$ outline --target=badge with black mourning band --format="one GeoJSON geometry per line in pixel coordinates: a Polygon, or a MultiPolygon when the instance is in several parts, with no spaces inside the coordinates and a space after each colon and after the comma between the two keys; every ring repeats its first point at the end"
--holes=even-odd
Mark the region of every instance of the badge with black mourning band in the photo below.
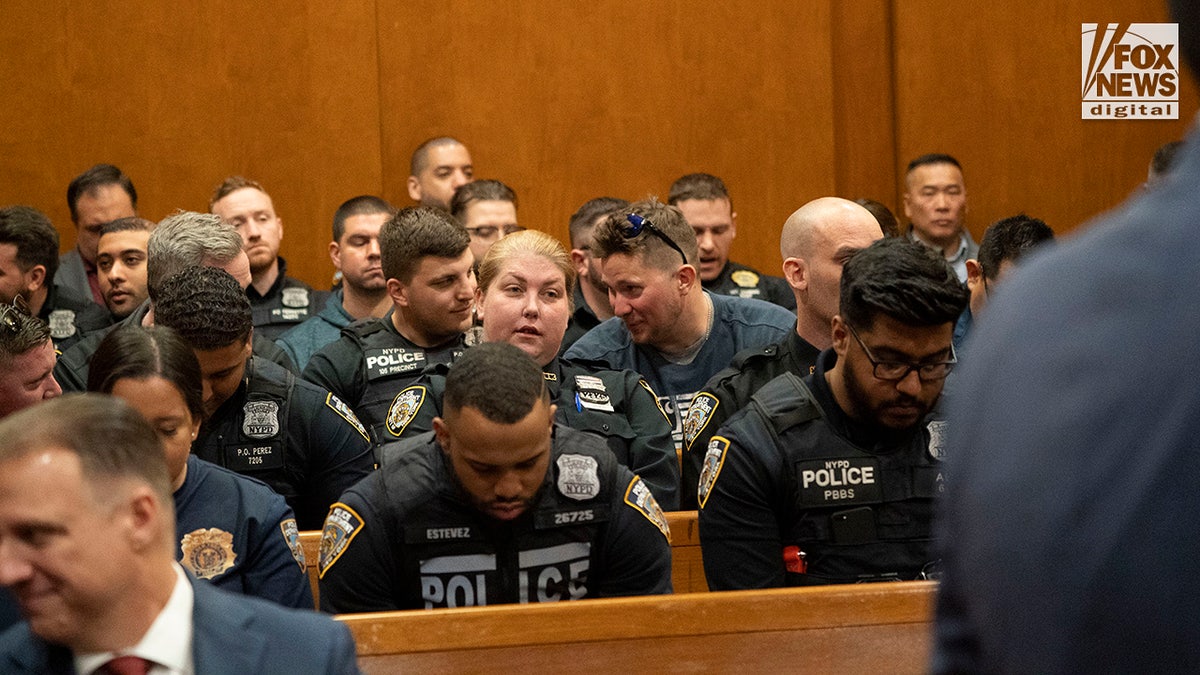
{"type": "Polygon", "coordinates": [[[423,404],[426,394],[426,387],[419,385],[415,385],[402,390],[394,399],[389,408],[385,421],[388,432],[394,436],[400,437],[408,425],[413,421],[423,404]]]}
{"type": "Polygon", "coordinates": [[[941,461],[946,458],[946,442],[948,437],[949,423],[944,420],[933,420],[928,423],[927,428],[929,434],[928,447],[928,452],[931,458],[941,461]]]}
{"type": "Polygon", "coordinates": [[[800,503],[806,506],[834,506],[844,504],[863,504],[878,503],[882,501],[881,478],[876,460],[872,458],[858,457],[836,458],[797,462],[794,467],[800,503]]]}
{"type": "Polygon", "coordinates": [[[354,538],[364,528],[364,521],[352,508],[339,502],[332,505],[323,527],[319,551],[318,565],[319,579],[323,577],[328,570],[344,552],[354,538]]]}
{"type": "Polygon", "coordinates": [[[68,309],[58,309],[50,312],[48,319],[51,337],[54,339],[63,339],[71,337],[75,334],[77,329],[75,323],[75,312],[68,309]]]}
{"type": "Polygon", "coordinates": [[[596,459],[587,455],[563,454],[558,457],[556,461],[558,469],[557,487],[562,495],[569,498],[582,501],[594,498],[599,494],[600,486],[598,475],[598,464],[596,459]]]}
{"type": "Polygon", "coordinates": [[[290,308],[306,308],[310,304],[309,293],[305,288],[284,288],[281,292],[281,301],[284,306],[290,308]]]}
{"type": "Polygon", "coordinates": [[[233,549],[233,537],[231,533],[215,528],[201,528],[184,535],[181,541],[182,558],[180,563],[199,579],[212,579],[220,575],[233,567],[237,556],[233,549]]]}
{"type": "Polygon", "coordinates": [[[712,394],[702,393],[694,397],[689,407],[688,413],[684,420],[683,427],[684,447],[690,450],[693,443],[707,425],[713,413],[720,403],[712,394]]]}
{"type": "Polygon", "coordinates": [[[609,412],[614,412],[610,397],[602,380],[596,376],[579,375],[575,377],[577,408],[609,412]]]}

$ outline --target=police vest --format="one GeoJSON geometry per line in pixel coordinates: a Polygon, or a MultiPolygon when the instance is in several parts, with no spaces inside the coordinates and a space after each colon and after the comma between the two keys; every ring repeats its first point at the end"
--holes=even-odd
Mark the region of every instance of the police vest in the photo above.
{"type": "Polygon", "coordinates": [[[798,378],[792,377],[797,389],[790,397],[777,390],[770,397],[753,396],[750,406],[769,431],[776,446],[783,450],[789,468],[780,479],[786,503],[780,505],[785,561],[803,551],[807,572],[799,573],[791,565],[786,576],[788,585],[915,579],[931,560],[931,526],[934,498],[944,487],[941,463],[929,454],[926,430],[918,430],[897,445],[875,447],[873,453],[862,450],[832,431],[820,406],[798,378]]]}
{"type": "MultiPolygon", "coordinates": [[[[252,322],[255,327],[274,326],[288,327],[301,323],[317,313],[327,293],[313,291],[300,286],[282,288],[269,300],[265,299],[259,304],[252,305],[252,322]]],[[[281,331],[277,328],[276,333],[281,331]]]]}

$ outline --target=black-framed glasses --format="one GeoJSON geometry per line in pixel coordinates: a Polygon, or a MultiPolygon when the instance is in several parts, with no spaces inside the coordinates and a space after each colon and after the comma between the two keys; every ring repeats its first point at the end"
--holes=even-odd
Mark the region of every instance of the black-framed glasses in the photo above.
{"type": "Polygon", "coordinates": [[[879,361],[875,359],[868,348],[858,335],[854,328],[847,323],[849,330],[864,352],[866,356],[873,366],[873,373],[876,378],[881,380],[895,382],[903,380],[911,371],[916,371],[920,380],[926,382],[941,380],[946,378],[957,363],[957,359],[953,344],[951,344],[951,358],[947,361],[921,364],[896,361],[879,361]]]}
{"type": "Polygon", "coordinates": [[[684,265],[688,264],[686,256],[680,247],[666,234],[658,228],[648,219],[634,213],[625,215],[630,225],[622,230],[622,234],[627,239],[634,238],[644,231],[648,231],[658,237],[671,248],[680,254],[682,260],[684,265]]]}

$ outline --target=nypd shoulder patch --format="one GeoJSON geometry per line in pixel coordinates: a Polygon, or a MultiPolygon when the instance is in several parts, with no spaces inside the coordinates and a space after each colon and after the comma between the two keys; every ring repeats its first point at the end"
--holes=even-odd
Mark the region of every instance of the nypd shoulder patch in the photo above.
{"type": "Polygon", "coordinates": [[[363,520],[352,508],[341,502],[337,502],[332,505],[323,527],[319,550],[318,567],[318,577],[322,578],[334,563],[339,559],[356,535],[363,530],[365,524],[363,520]]]}
{"type": "Polygon", "coordinates": [[[669,525],[661,508],[654,497],[650,489],[641,478],[635,475],[625,491],[624,502],[639,512],[658,528],[670,543],[671,538],[669,525]]]}
{"type": "Polygon", "coordinates": [[[306,569],[306,560],[303,548],[299,540],[299,532],[297,524],[294,518],[289,518],[281,521],[280,526],[281,532],[292,554],[302,571],[306,569]]]}
{"type": "Polygon", "coordinates": [[[715,436],[709,443],[704,459],[698,484],[698,502],[701,509],[703,509],[720,473],[730,441],[721,436],[715,436]]]}
{"type": "Polygon", "coordinates": [[[400,437],[406,428],[415,418],[425,400],[427,389],[422,385],[413,385],[402,390],[394,399],[389,408],[385,422],[386,427],[389,433],[396,437],[400,437]]]}
{"type": "Polygon", "coordinates": [[[706,392],[702,392],[694,397],[689,406],[688,412],[683,423],[683,432],[684,446],[689,452],[695,440],[706,427],[711,419],[712,413],[719,407],[719,400],[714,396],[706,392]]]}
{"type": "Polygon", "coordinates": [[[369,443],[371,439],[369,433],[365,427],[350,408],[334,394],[328,393],[325,404],[341,417],[351,424],[369,443]]]}

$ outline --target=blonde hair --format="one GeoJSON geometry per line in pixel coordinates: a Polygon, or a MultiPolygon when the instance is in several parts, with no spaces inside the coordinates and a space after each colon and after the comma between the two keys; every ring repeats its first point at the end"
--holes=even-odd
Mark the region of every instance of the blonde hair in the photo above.
{"type": "Polygon", "coordinates": [[[502,267],[508,260],[521,255],[536,255],[546,258],[563,273],[569,302],[572,300],[572,292],[576,279],[576,269],[564,246],[552,236],[538,230],[524,230],[503,237],[492,245],[479,264],[477,275],[478,286],[482,294],[486,294],[490,285],[499,274],[502,267]]]}

